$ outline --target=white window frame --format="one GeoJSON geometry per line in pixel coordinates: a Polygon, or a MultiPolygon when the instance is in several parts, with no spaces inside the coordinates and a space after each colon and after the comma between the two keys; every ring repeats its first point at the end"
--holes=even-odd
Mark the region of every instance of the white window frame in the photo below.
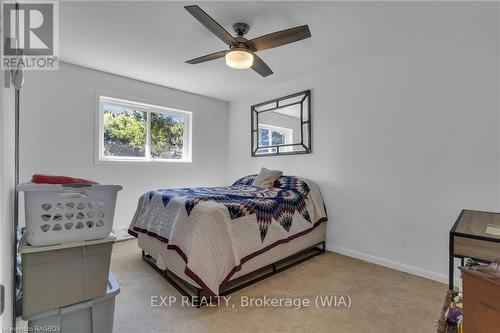
{"type": "MultiPolygon", "coordinates": [[[[291,144],[293,141],[293,129],[289,128],[271,125],[261,123],[257,125],[259,129],[266,129],[269,131],[268,136],[268,140],[271,146],[272,144],[272,133],[273,131],[278,132],[284,132],[285,134],[285,144],[291,144]]],[[[274,147],[270,148],[268,148],[262,147],[264,148],[259,148],[260,152],[258,153],[270,153],[275,151],[272,151],[278,149],[274,147]]],[[[292,147],[285,146],[280,148],[280,151],[290,151],[292,150],[288,150],[292,147]]],[[[258,139],[260,139],[260,136],[258,132],[258,139]]]]}
{"type": "Polygon", "coordinates": [[[150,104],[117,97],[112,97],[108,94],[96,94],[96,113],[97,119],[96,124],[97,128],[96,133],[96,163],[134,162],[161,163],[192,163],[192,112],[178,109],[150,104]],[[146,123],[146,134],[145,157],[109,156],[104,156],[104,115],[103,104],[108,103],[134,109],[138,111],[146,112],[147,116],[146,123]],[[163,113],[184,116],[183,141],[183,159],[167,159],[151,158],[150,149],[150,116],[151,112],[158,113],[163,113]]]}

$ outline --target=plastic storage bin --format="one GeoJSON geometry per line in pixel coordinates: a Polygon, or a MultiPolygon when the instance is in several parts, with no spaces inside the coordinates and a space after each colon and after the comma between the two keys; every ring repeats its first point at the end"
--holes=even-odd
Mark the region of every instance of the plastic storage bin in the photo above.
{"type": "Polygon", "coordinates": [[[111,273],[109,273],[109,277],[107,291],[106,295],[103,297],[38,314],[28,317],[28,332],[44,332],[83,333],[112,333],[113,329],[113,325],[115,298],[120,292],[119,285],[111,273]]]}
{"type": "Polygon", "coordinates": [[[104,296],[106,292],[112,247],[116,237],[112,235],[102,239],[90,241],[38,247],[28,245],[24,236],[20,243],[19,250],[22,256],[23,309],[23,318],[30,315],[104,296]]]}
{"type": "Polygon", "coordinates": [[[60,185],[30,183],[21,184],[17,189],[23,191],[25,199],[26,235],[29,244],[38,246],[96,239],[105,237],[111,234],[117,193],[123,187],[119,185],[90,185],[68,184],[60,185]]]}

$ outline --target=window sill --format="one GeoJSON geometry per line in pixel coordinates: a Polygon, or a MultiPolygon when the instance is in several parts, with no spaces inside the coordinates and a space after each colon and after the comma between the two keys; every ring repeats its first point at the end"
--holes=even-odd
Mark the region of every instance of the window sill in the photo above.
{"type": "Polygon", "coordinates": [[[104,159],[100,158],[95,161],[95,164],[102,164],[123,165],[146,164],[189,164],[193,162],[190,160],[159,160],[161,159],[153,160],[146,160],[136,159],[138,160],[130,159],[104,159]]]}

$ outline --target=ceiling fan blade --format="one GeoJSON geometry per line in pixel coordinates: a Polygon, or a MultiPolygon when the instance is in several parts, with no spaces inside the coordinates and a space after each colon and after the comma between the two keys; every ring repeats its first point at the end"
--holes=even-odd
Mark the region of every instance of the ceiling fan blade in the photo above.
{"type": "Polygon", "coordinates": [[[307,24],[302,26],[300,26],[276,32],[257,37],[247,42],[249,47],[254,51],[260,51],[284,45],[298,41],[304,39],[311,37],[311,33],[307,24]]]}
{"type": "Polygon", "coordinates": [[[224,28],[205,12],[197,5],[191,5],[183,7],[195,18],[209,30],[225,43],[230,46],[237,45],[237,42],[232,35],[227,32],[224,28]]]}
{"type": "Polygon", "coordinates": [[[217,52],[199,57],[185,61],[186,63],[191,64],[196,64],[208,61],[213,60],[224,57],[226,53],[226,51],[221,51],[217,52]]]}
{"type": "Polygon", "coordinates": [[[273,72],[269,66],[259,57],[254,53],[253,52],[254,61],[253,59],[253,64],[251,68],[259,74],[264,77],[265,77],[274,73],[273,72]]]}

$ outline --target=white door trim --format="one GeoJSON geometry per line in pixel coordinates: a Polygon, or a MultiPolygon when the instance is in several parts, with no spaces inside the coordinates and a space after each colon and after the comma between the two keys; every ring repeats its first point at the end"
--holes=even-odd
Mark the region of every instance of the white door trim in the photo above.
{"type": "Polygon", "coordinates": [[[15,158],[14,154],[15,136],[15,100],[14,89],[5,87],[6,77],[6,71],[0,71],[0,176],[0,282],[4,287],[4,295],[5,299],[3,312],[0,316],[0,330],[14,327],[14,301],[13,297],[14,283],[14,261],[15,257],[14,248],[14,238],[13,221],[15,181],[14,168],[15,158]]]}

